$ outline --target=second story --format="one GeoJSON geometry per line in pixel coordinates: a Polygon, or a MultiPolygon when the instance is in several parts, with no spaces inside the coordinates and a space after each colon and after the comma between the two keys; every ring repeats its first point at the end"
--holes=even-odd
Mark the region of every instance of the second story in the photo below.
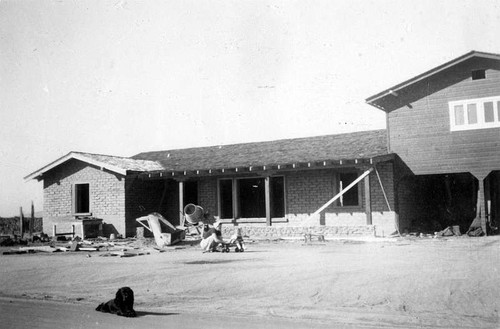
{"type": "Polygon", "coordinates": [[[387,113],[387,124],[389,151],[398,154],[401,158],[415,174],[426,174],[470,172],[477,176],[483,176],[494,170],[500,170],[500,54],[472,51],[368,98],[367,103],[387,113]]]}

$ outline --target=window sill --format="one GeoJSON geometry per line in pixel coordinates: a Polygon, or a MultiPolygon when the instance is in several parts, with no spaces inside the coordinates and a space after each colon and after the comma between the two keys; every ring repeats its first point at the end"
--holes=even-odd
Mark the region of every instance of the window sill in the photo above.
{"type": "Polygon", "coordinates": [[[346,207],[337,206],[332,208],[333,212],[351,212],[360,211],[364,211],[364,208],[360,205],[356,205],[358,206],[344,206],[346,207]]]}
{"type": "Polygon", "coordinates": [[[86,213],[74,213],[73,216],[78,217],[92,216],[92,213],[90,212],[86,213]]]}
{"type": "MultiPolygon", "coordinates": [[[[254,223],[267,223],[267,222],[266,218],[239,218],[237,219],[221,219],[220,221],[224,224],[229,224],[254,223]]],[[[283,217],[279,217],[281,218],[273,218],[271,219],[271,223],[284,223],[288,222],[287,218],[283,217]]]]}

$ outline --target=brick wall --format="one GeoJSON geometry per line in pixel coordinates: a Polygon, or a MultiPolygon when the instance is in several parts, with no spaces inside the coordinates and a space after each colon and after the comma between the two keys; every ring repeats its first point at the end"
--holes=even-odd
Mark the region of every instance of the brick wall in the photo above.
{"type": "Polygon", "coordinates": [[[73,185],[76,183],[90,183],[90,210],[92,216],[103,220],[105,230],[104,234],[116,233],[125,235],[125,181],[124,177],[77,160],[73,159],[44,174],[44,210],[43,225],[45,233],[51,235],[53,225],[57,225],[58,232],[69,232],[72,224],[80,224],[73,216],[73,207],[72,203],[73,185]]]}
{"type": "Polygon", "coordinates": [[[209,178],[201,179],[198,184],[199,193],[198,193],[200,205],[203,205],[204,210],[213,216],[218,215],[217,196],[217,179],[209,178]]]}

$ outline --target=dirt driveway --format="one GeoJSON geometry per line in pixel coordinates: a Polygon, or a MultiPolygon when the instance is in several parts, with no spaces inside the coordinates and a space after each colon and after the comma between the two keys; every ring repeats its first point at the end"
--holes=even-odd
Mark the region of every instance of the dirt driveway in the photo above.
{"type": "Polygon", "coordinates": [[[248,245],[245,253],[203,253],[194,246],[165,252],[127,258],[99,257],[104,252],[46,253],[0,256],[0,295],[60,301],[80,304],[90,308],[113,297],[118,287],[131,286],[136,293],[136,309],[151,312],[170,312],[192,314],[222,314],[249,317],[311,320],[317,323],[388,327],[495,328],[499,327],[500,263],[500,237],[470,238],[464,237],[433,239],[397,239],[365,242],[348,240],[331,241],[321,244],[305,245],[301,242],[261,242],[248,245]]]}

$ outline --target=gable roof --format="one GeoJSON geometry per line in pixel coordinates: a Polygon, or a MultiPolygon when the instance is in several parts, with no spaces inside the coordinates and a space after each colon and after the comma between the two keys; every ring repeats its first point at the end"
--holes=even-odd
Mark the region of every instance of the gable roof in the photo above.
{"type": "Polygon", "coordinates": [[[371,105],[378,108],[377,101],[389,95],[397,95],[397,91],[408,87],[420,81],[436,74],[451,67],[459,64],[463,62],[472,58],[480,58],[498,60],[500,61],[500,54],[491,53],[474,51],[471,51],[461,56],[436,67],[432,69],[394,86],[367,98],[366,102],[371,105]]]}
{"type": "Polygon", "coordinates": [[[144,160],[113,156],[78,152],[71,152],[38,170],[25,177],[24,180],[39,179],[48,171],[72,159],[79,160],[108,170],[119,174],[126,175],[128,171],[135,171],[139,172],[159,170],[164,169],[161,165],[153,161],[144,160]]]}
{"type": "Polygon", "coordinates": [[[180,171],[209,170],[250,167],[283,165],[299,163],[339,160],[369,159],[388,154],[386,140],[386,130],[375,130],[359,132],[312,137],[279,140],[266,142],[260,142],[206,147],[179,149],[140,153],[131,158],[160,162],[166,171],[180,171]]]}

